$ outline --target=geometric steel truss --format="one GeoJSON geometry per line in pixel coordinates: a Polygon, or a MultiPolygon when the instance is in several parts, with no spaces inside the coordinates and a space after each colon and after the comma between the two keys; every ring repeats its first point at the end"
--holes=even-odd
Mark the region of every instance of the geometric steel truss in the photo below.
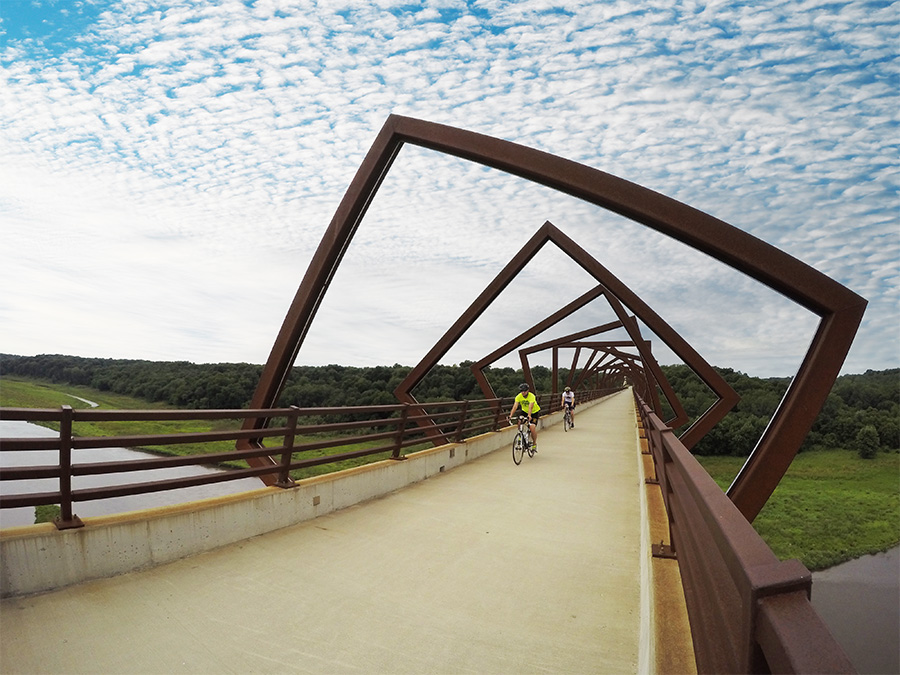
{"type": "MultiPolygon", "coordinates": [[[[857,331],[867,303],[865,299],[810,266],[771,245],[708,214],[642,186],[582,164],[512,142],[461,129],[407,117],[390,115],[375,139],[343,197],[305,273],[275,341],[249,407],[269,408],[275,405],[324,296],[359,225],[403,145],[412,144],[509,173],[611,211],[683,243],[731,267],[779,293],[818,316],[820,320],[806,355],[762,436],[726,493],[746,519],[752,522],[775,489],[811,429],[839,373],[857,331]]],[[[253,429],[267,426],[267,420],[249,420],[244,428],[253,429]]],[[[617,289],[611,289],[616,297],[622,297],[617,289]]]]}
{"type": "MultiPolygon", "coordinates": [[[[596,298],[604,296],[617,317],[617,322],[609,325],[609,329],[621,327],[627,331],[643,362],[661,388],[676,416],[667,423],[676,428],[688,422],[688,417],[642,337],[636,319],[628,314],[626,307],[638,317],[690,367],[712,391],[717,399],[681,437],[685,445],[690,448],[727,414],[740,398],[727,382],[668,324],[612,273],[547,220],[475,300],[395,389],[395,395],[401,402],[416,403],[411,391],[462,336],[545,244],[552,242],[599,282],[597,286],[472,365],[472,372],[486,397],[494,398],[493,392],[483,373],[483,369],[596,298]]],[[[655,410],[661,410],[655,387],[650,387],[655,410]]],[[[528,363],[523,359],[523,368],[528,376],[528,363]]]]}

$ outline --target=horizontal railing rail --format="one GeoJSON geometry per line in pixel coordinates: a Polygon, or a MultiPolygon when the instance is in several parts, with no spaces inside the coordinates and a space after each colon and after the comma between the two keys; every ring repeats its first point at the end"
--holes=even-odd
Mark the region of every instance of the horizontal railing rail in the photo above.
{"type": "MultiPolygon", "coordinates": [[[[13,466],[0,470],[0,482],[58,479],[58,490],[0,495],[0,509],[47,505],[60,506],[60,517],[53,522],[61,529],[83,526],[74,509],[75,503],[179,489],[252,477],[262,478],[265,483],[288,489],[296,484],[290,473],[315,467],[384,456],[401,461],[408,449],[456,442],[505,427],[513,398],[346,407],[206,410],[123,410],[77,409],[65,405],[58,409],[0,408],[0,419],[58,424],[59,437],[37,438],[2,438],[0,452],[57,451],[59,460],[55,465],[13,466]],[[73,477],[111,475],[189,466],[223,466],[257,458],[269,458],[266,464],[192,476],[111,484],[100,487],[72,488],[73,477]],[[81,450],[117,447],[145,450],[160,446],[249,441],[235,449],[199,452],[187,455],[168,455],[120,461],[77,462],[81,450]],[[115,433],[115,423],[152,422],[186,422],[260,419],[269,425],[259,428],[143,434],[115,433]],[[78,423],[109,424],[109,435],[75,435],[78,423]]],[[[552,411],[560,407],[555,395],[547,394],[538,398],[542,408],[552,411]]],[[[581,400],[590,400],[609,392],[602,390],[579,392],[581,400]]]]}
{"type": "Polygon", "coordinates": [[[855,673],[850,661],[810,603],[812,575],[798,560],[780,561],[747,520],[676,436],[640,397],[636,397],[640,420],[652,455],[669,522],[671,549],[664,554],[678,558],[698,669],[702,673],[855,673]]]}

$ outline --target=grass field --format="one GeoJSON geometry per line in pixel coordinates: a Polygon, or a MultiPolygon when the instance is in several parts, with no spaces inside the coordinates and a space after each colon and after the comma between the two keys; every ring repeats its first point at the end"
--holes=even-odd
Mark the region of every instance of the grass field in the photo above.
{"type": "MultiPolygon", "coordinates": [[[[845,449],[802,453],[797,456],[772,496],[753,523],[755,528],[780,559],[798,558],[813,572],[865,554],[888,550],[900,541],[900,453],[879,453],[875,459],[863,460],[854,452],[845,449]]],[[[744,462],[744,458],[730,457],[697,457],[699,461],[722,488],[726,489],[744,462]]]]}

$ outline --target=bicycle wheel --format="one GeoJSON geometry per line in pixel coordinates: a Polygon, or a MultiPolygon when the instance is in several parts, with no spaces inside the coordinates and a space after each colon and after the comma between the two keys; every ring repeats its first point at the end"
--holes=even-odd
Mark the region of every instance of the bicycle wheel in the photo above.
{"type": "Polygon", "coordinates": [[[571,417],[569,411],[567,410],[564,415],[564,431],[568,431],[571,426],[571,417]]]}
{"type": "Polygon", "coordinates": [[[523,458],[525,443],[522,433],[517,433],[514,439],[512,450],[513,461],[516,465],[520,464],[523,458]]]}

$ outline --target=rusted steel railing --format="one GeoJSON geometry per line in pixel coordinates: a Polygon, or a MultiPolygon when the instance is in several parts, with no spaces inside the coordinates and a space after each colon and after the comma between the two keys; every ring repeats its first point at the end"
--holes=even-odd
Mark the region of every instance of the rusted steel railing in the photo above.
{"type": "Polygon", "coordinates": [[[813,575],[798,560],[780,561],[747,520],[669,428],[639,397],[637,405],[668,515],[671,545],[653,551],[678,558],[699,673],[854,673],[853,665],[809,602],[813,575]]]}
{"type": "MultiPolygon", "coordinates": [[[[0,419],[59,424],[59,436],[46,438],[4,438],[0,444],[0,452],[57,451],[59,460],[57,465],[11,466],[0,471],[0,481],[59,479],[59,488],[53,491],[0,495],[0,509],[60,504],[60,517],[54,522],[61,529],[83,526],[74,509],[74,503],[185,488],[258,476],[264,483],[286,488],[295,486],[291,471],[382,455],[400,461],[407,449],[456,442],[505,427],[513,398],[498,399],[348,407],[209,410],[175,410],[133,411],[86,409],[77,411],[66,405],[58,409],[0,408],[0,419]],[[107,423],[145,421],[247,420],[262,418],[274,421],[270,427],[199,432],[132,435],[76,436],[72,426],[81,423],[107,423]],[[153,446],[255,440],[253,447],[183,456],[162,455],[152,458],[110,462],[78,462],[78,453],[84,449],[117,447],[144,449],[153,446]],[[267,464],[193,476],[74,489],[71,481],[76,476],[105,475],[188,466],[211,466],[263,457],[271,459],[267,464]],[[281,440],[260,448],[267,439],[281,440]]],[[[549,411],[559,407],[558,397],[549,394],[540,397],[540,404],[549,411]]],[[[603,392],[579,392],[582,401],[594,398],[603,392]]]]}

